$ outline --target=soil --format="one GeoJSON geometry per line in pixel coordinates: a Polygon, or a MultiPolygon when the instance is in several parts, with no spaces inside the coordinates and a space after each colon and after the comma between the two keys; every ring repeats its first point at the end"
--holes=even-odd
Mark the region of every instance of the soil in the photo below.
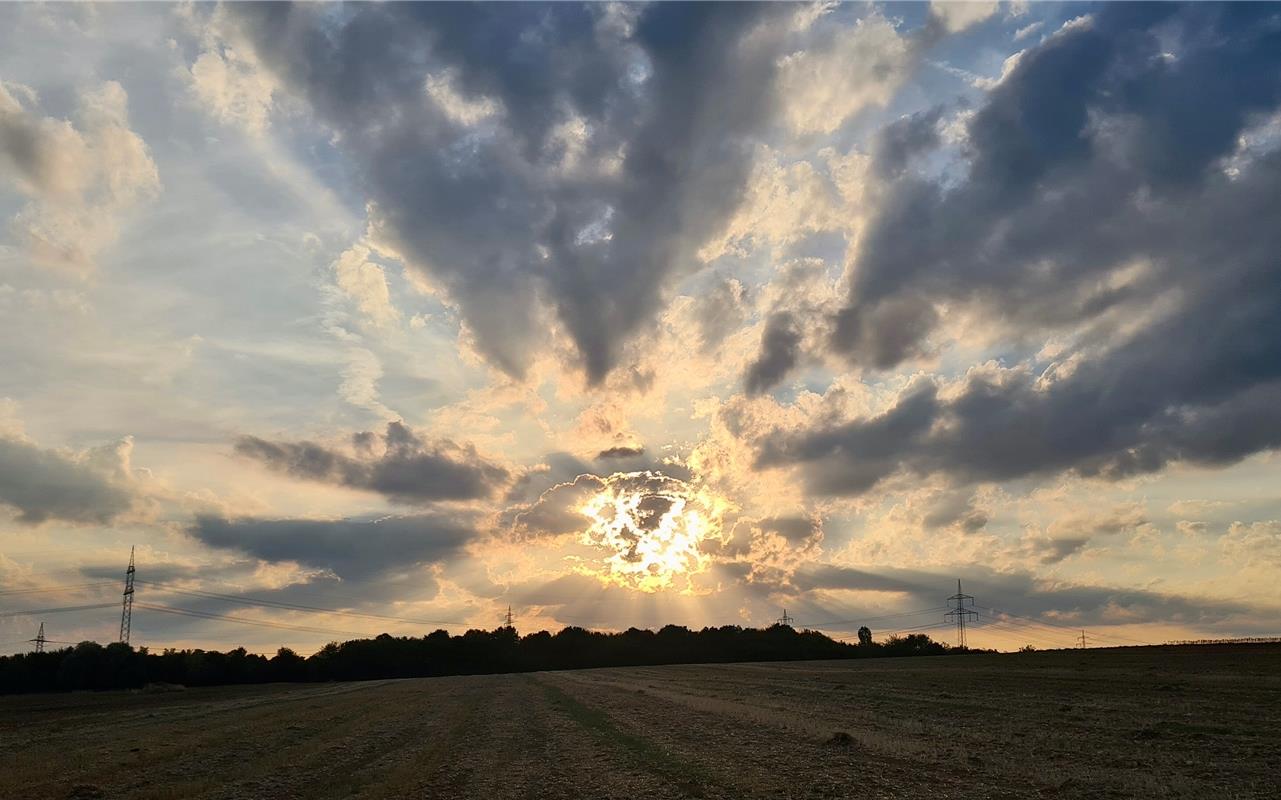
{"type": "Polygon", "coordinates": [[[764,664],[677,666],[389,681],[0,697],[0,798],[476,798],[915,798],[1276,798],[1281,761],[1281,648],[1227,649],[1171,648],[764,664]]]}

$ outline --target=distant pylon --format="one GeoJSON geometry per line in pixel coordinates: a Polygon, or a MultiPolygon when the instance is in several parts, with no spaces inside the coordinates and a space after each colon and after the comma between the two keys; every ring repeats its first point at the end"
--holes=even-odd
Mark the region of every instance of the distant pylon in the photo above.
{"type": "Polygon", "coordinates": [[[35,645],[35,653],[44,653],[46,641],[43,621],[41,622],[39,628],[36,638],[31,640],[35,645]]]}
{"type": "Polygon", "coordinates": [[[505,618],[505,625],[508,629],[514,627],[513,622],[513,615],[511,606],[509,605],[505,618]]]}
{"type": "Polygon", "coordinates": [[[789,616],[786,609],[784,607],[782,616],[777,621],[778,624],[788,626],[790,627],[794,621],[795,621],[793,617],[789,616]]]}
{"type": "Polygon", "coordinates": [[[944,616],[946,621],[955,621],[957,628],[957,646],[961,648],[967,648],[966,629],[967,619],[978,619],[978,614],[972,608],[975,598],[963,593],[960,578],[958,582],[957,594],[947,598],[951,609],[944,616]]]}
{"type": "Polygon", "coordinates": [[[1086,649],[1087,645],[1087,637],[1085,632],[1083,628],[1078,638],[1080,649],[1086,649]]]}
{"type": "Polygon", "coordinates": [[[125,577],[125,587],[123,592],[121,624],[120,628],[119,641],[125,644],[129,644],[131,624],[131,614],[134,592],[135,560],[134,553],[134,547],[131,546],[131,553],[125,577]]]}

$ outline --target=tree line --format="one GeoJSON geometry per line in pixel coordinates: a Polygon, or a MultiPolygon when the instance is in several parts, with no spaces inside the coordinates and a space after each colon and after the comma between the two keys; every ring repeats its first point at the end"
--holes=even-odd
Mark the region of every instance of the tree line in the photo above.
{"type": "Polygon", "coordinates": [[[200,686],[278,682],[318,682],[670,664],[862,658],[945,654],[956,650],[917,633],[876,643],[866,628],[859,631],[859,644],[844,643],[816,631],[777,625],[762,629],[733,626],[711,627],[695,630],[669,624],[656,632],[633,628],[613,634],[569,626],[554,634],[544,631],[520,636],[512,626],[489,631],[474,629],[456,637],[441,629],[422,637],[380,635],[374,638],[331,643],[307,658],[283,647],[271,658],[239,648],[224,652],[195,649],[166,649],[158,653],[120,643],[104,645],[89,641],[57,650],[0,657],[0,693],[10,693],[138,688],[153,684],[200,686]]]}

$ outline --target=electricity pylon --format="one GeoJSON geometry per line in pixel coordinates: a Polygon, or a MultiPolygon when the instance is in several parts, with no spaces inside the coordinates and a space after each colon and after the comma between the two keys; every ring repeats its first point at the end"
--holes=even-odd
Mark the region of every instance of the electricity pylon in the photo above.
{"type": "Polygon", "coordinates": [[[119,637],[120,643],[129,644],[131,624],[131,614],[134,592],[135,560],[133,547],[131,547],[131,553],[126,573],[122,604],[122,613],[119,637]]]}
{"type": "Polygon", "coordinates": [[[944,616],[946,621],[955,621],[957,628],[957,647],[962,648],[967,648],[966,631],[966,624],[968,619],[977,619],[979,614],[971,609],[976,598],[963,593],[960,578],[958,584],[957,594],[947,598],[951,609],[944,616]]]}

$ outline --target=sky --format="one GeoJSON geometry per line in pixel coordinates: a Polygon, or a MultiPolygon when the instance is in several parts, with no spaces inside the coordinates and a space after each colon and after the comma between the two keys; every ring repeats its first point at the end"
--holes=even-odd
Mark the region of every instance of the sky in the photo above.
{"type": "Polygon", "coordinates": [[[1004,648],[1128,643],[1281,633],[1281,225],[1281,7],[1268,4],[973,4],[0,5],[0,652],[24,651],[42,621],[50,641],[115,640],[129,549],[137,553],[133,645],[312,651],[332,639],[497,627],[510,606],[518,630],[770,624],[783,615],[836,636],[920,631],[953,642],[943,616],[958,581],[975,600],[970,645],[1004,648]]]}

